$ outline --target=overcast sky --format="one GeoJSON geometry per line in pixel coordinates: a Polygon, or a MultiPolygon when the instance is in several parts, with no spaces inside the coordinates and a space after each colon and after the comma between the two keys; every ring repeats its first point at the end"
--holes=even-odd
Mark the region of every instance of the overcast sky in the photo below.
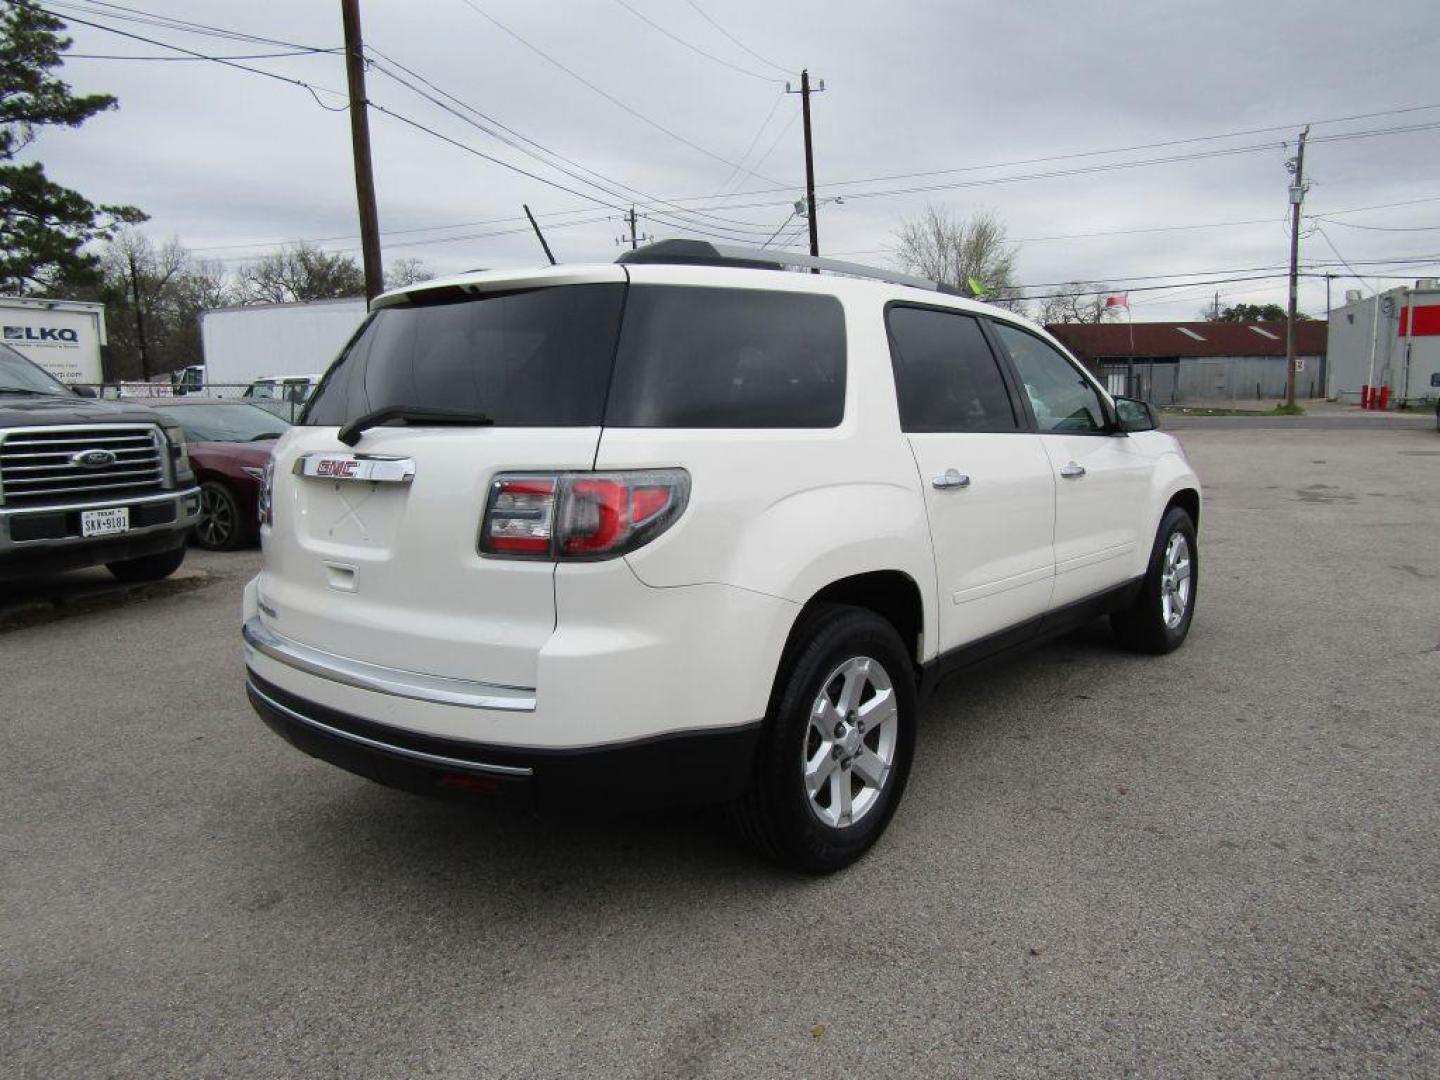
{"type": "MultiPolygon", "coordinates": [[[[805,188],[799,95],[784,96],[784,73],[806,66],[827,88],[812,100],[819,195],[845,197],[819,211],[821,252],[883,263],[897,223],[933,202],[961,215],[993,209],[1018,243],[1022,285],[1090,278],[1129,287],[1135,319],[1193,318],[1218,287],[1222,302],[1284,302],[1283,279],[1143,292],[1161,274],[1232,277],[1287,262],[1286,171],[1298,124],[1313,122],[1306,213],[1338,215],[1302,243],[1302,260],[1335,262],[1327,237],[1350,263],[1440,253],[1440,128],[1323,142],[1340,134],[1440,123],[1440,6],[1432,0],[1391,0],[1383,5],[1291,0],[1123,3],[1047,0],[1001,3],[827,0],[362,0],[366,43],[493,120],[604,177],[609,193],[538,163],[371,68],[370,100],[454,140],[593,197],[583,198],[505,169],[387,115],[371,115],[384,258],[420,257],[436,273],[543,262],[532,234],[478,236],[524,226],[520,204],[530,203],[561,261],[613,260],[623,228],[618,208],[649,195],[688,208],[684,219],[760,242],[780,227],[805,188]],[[1247,147],[1259,150],[1065,176],[1015,177],[1247,147]],[[1274,127],[1283,129],[1096,156],[1090,153],[1274,127]],[[1253,222],[1171,231],[1122,231],[1253,222]]],[[[31,149],[56,179],[98,202],[135,204],[152,216],[145,230],[158,239],[175,236],[204,256],[237,260],[283,240],[324,238],[327,249],[359,249],[347,114],[323,109],[305,88],[212,63],[74,58],[63,72],[78,90],[116,93],[121,107],[74,131],[46,132],[31,149]]],[[[322,49],[341,43],[340,4],[334,0],[126,0],[145,11],[322,49]]],[[[127,11],[82,0],[56,1],[53,10],[212,55],[237,56],[275,48],[120,20],[127,11]]],[[[344,58],[328,53],[243,62],[317,87],[324,106],[343,105],[344,58]]],[[[73,53],[142,56],[176,55],[153,45],[72,23],[73,53]]],[[[641,227],[655,237],[683,235],[673,204],[641,227]]],[[[1355,268],[1409,277],[1440,272],[1435,262],[1355,268]]],[[[1323,311],[1325,284],[1311,279],[1302,286],[1302,309],[1323,311]]],[[[794,219],[780,237],[805,245],[794,219]]],[[[1336,300],[1355,280],[1335,281],[1336,300]]]]}

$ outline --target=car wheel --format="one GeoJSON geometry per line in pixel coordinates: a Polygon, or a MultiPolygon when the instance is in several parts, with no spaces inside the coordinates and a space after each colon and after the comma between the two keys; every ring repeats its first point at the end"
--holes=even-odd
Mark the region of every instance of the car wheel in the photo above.
{"type": "Polygon", "coordinates": [[[1111,623],[1117,639],[1129,650],[1151,654],[1163,654],[1174,650],[1184,642],[1192,622],[1198,595],[1199,556],[1194,523],[1184,508],[1172,507],[1165,516],[1158,531],[1148,569],[1134,604],[1129,608],[1111,615],[1111,623]]]}
{"type": "Polygon", "coordinates": [[[825,606],[808,618],[776,685],[749,787],[732,809],[738,826],[763,854],[783,865],[810,873],[827,873],[843,868],[859,858],[883,832],[903,793],[912,760],[917,706],[914,665],[893,625],[871,612],[853,607],[825,606]]]}
{"type": "Polygon", "coordinates": [[[133,559],[105,564],[111,574],[122,582],[133,583],[155,581],[168,577],[180,567],[186,555],[186,548],[183,543],[175,549],[133,559]]]}
{"type": "Polygon", "coordinates": [[[208,550],[227,551],[239,548],[247,537],[241,523],[238,504],[228,488],[216,481],[207,481],[202,484],[200,492],[201,506],[201,516],[193,531],[193,538],[198,547],[208,550]]]}

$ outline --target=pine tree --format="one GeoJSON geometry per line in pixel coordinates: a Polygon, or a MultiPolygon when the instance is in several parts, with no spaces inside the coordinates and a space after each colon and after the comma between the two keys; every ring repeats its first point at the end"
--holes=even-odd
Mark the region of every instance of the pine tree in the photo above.
{"type": "Polygon", "coordinates": [[[72,41],[60,35],[66,24],[29,0],[10,0],[0,17],[0,294],[42,294],[63,286],[92,284],[98,280],[98,256],[82,249],[92,240],[109,238],[120,225],[143,221],[147,216],[132,206],[95,205],[79,193],[50,181],[39,162],[17,163],[14,159],[35,141],[38,131],[47,126],[77,127],[96,114],[117,107],[116,98],[106,94],[78,95],[51,73],[72,41]]]}

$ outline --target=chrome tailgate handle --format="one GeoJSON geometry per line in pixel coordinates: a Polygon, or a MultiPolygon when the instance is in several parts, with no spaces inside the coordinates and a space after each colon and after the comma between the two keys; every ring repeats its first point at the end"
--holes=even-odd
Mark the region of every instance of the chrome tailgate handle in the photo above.
{"type": "Polygon", "coordinates": [[[943,473],[932,477],[932,486],[938,489],[957,488],[962,488],[970,486],[971,481],[968,475],[960,473],[957,469],[949,468],[943,473]]]}
{"type": "Polygon", "coordinates": [[[293,469],[295,475],[338,481],[348,480],[378,483],[409,483],[414,479],[415,469],[413,459],[389,456],[330,453],[310,453],[296,459],[293,469]]]}
{"type": "Polygon", "coordinates": [[[1081,465],[1072,461],[1061,467],[1059,474],[1062,478],[1071,479],[1075,479],[1080,478],[1086,475],[1086,469],[1081,465]]]}

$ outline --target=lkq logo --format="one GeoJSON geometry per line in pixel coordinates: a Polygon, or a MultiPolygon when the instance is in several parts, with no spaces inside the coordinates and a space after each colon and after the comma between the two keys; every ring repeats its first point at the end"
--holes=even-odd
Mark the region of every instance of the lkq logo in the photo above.
{"type": "Polygon", "coordinates": [[[53,343],[74,345],[78,344],[78,332],[72,328],[60,328],[5,325],[3,329],[3,340],[8,341],[18,341],[34,343],[53,343]]]}
{"type": "Polygon", "coordinates": [[[359,470],[360,462],[354,459],[324,459],[317,463],[316,474],[323,477],[344,478],[352,478],[356,476],[359,470]]]}

